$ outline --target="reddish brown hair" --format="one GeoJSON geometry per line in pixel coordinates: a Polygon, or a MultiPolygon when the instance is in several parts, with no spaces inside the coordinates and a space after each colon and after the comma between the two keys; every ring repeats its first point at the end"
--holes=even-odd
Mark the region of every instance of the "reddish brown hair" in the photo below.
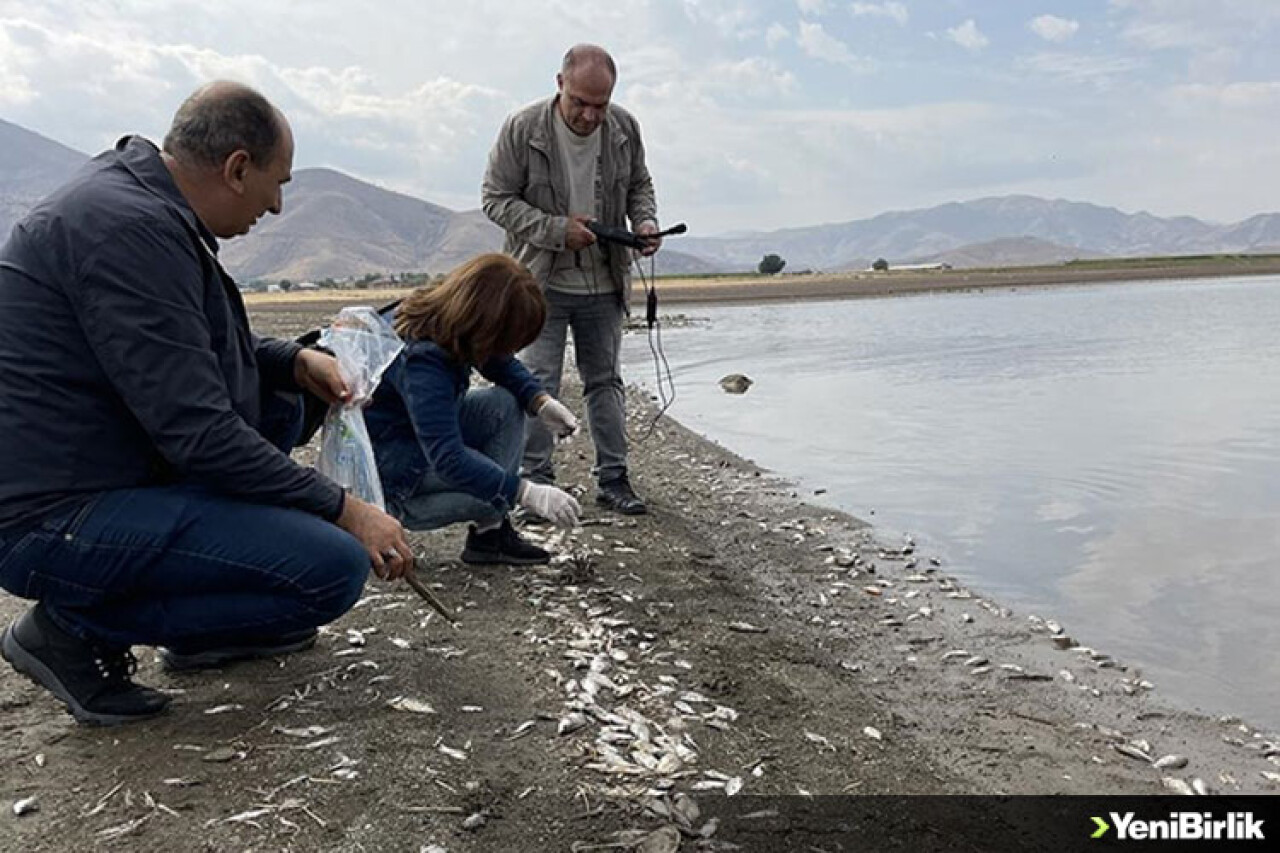
{"type": "Polygon", "coordinates": [[[495,355],[513,354],[531,343],[537,338],[546,317],[546,302],[540,287],[527,268],[509,256],[495,252],[478,256],[456,268],[438,286],[415,289],[399,306],[395,321],[395,331],[406,340],[431,340],[460,362],[480,365],[495,355]]]}

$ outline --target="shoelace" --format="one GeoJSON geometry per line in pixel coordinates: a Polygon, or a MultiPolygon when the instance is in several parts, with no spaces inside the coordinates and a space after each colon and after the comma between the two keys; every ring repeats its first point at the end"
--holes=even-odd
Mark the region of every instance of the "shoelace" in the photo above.
{"type": "Polygon", "coordinates": [[[96,650],[94,659],[94,663],[100,674],[107,683],[114,685],[125,685],[130,683],[133,675],[137,673],[138,663],[136,656],[129,649],[121,651],[96,650]]]}

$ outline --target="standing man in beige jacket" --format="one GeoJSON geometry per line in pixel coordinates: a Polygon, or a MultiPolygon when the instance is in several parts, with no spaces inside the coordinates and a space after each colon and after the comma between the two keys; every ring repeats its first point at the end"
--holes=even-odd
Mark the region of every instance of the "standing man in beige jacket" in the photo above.
{"type": "MultiPolygon", "coordinates": [[[[640,235],[658,233],[656,201],[638,123],[630,113],[610,102],[618,74],[612,57],[597,45],[578,45],[568,50],[556,79],[558,93],[508,116],[490,153],[482,188],[483,212],[506,231],[505,251],[526,264],[545,289],[549,312],[541,335],[520,357],[550,395],[559,396],[567,331],[571,329],[596,453],[597,503],[622,514],[644,514],[646,506],[633,489],[628,476],[624,389],[620,373],[621,332],[630,297],[630,249],[599,242],[586,225],[594,220],[611,227],[627,225],[640,235]]],[[[530,420],[523,461],[524,474],[535,482],[554,483],[553,437],[542,423],[530,420]]],[[[656,236],[640,254],[654,254],[662,243],[656,236]]]]}

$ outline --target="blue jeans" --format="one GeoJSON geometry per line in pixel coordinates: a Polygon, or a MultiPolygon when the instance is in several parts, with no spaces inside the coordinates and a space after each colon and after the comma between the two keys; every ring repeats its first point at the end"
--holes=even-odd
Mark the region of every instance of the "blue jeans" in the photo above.
{"type": "MultiPolygon", "coordinates": [[[[41,601],[55,622],[74,635],[111,646],[160,645],[197,649],[237,644],[312,628],[338,618],[358,600],[369,570],[369,556],[360,542],[333,524],[303,511],[237,502],[190,484],[106,491],[93,496],[84,504],[14,536],[0,531],[0,586],[17,596],[41,601]]],[[[300,424],[300,419],[269,412],[262,431],[300,424]]],[[[286,435],[277,446],[292,443],[286,435]]]]}
{"type": "MultiPolygon", "coordinates": [[[[463,441],[468,448],[485,456],[513,475],[518,473],[523,442],[526,417],[514,396],[503,388],[469,389],[460,402],[458,418],[463,441]]],[[[389,500],[388,511],[399,519],[406,528],[413,530],[434,530],[457,522],[499,520],[505,514],[488,501],[467,493],[458,491],[429,468],[410,497],[401,501],[389,500]]]]}
{"type": "MultiPolygon", "coordinates": [[[[559,396],[564,362],[567,330],[572,330],[575,355],[582,384],[589,424],[596,451],[595,477],[603,483],[627,473],[627,441],[625,423],[625,392],[620,370],[621,335],[624,311],[616,294],[578,295],[546,290],[548,313],[539,337],[519,355],[520,359],[554,398],[559,396]]],[[[552,458],[555,442],[550,430],[537,419],[529,419],[522,469],[532,480],[543,482],[554,482],[552,458]]]]}

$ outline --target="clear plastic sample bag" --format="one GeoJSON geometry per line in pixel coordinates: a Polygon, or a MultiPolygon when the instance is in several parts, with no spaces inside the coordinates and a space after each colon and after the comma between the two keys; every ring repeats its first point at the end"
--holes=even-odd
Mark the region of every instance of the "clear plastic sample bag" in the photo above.
{"type": "Polygon", "coordinates": [[[362,306],[342,308],[333,324],[321,333],[318,344],[336,356],[341,374],[352,396],[347,403],[330,407],[324,421],[317,469],[359,498],[385,510],[385,503],[372,445],[363,416],[363,407],[372,397],[382,375],[403,348],[403,344],[388,321],[371,308],[362,306]]]}

